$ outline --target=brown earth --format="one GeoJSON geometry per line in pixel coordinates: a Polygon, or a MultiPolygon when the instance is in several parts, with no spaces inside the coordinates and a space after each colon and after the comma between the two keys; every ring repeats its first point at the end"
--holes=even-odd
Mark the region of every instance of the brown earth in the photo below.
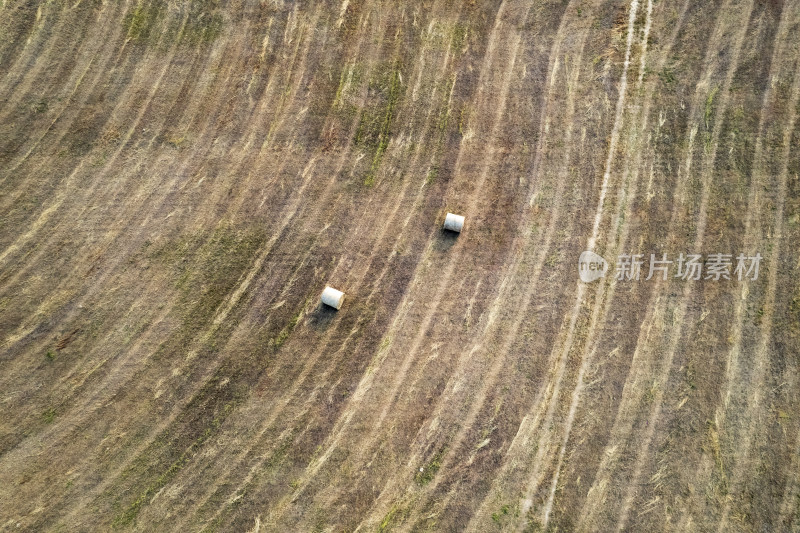
{"type": "Polygon", "coordinates": [[[800,47],[800,0],[480,1],[475,0],[291,2],[283,0],[0,0],[0,531],[800,531],[800,47]],[[764,257],[757,280],[660,280],[579,282],[576,260],[588,248],[614,260],[620,254],[759,253],[764,257]],[[348,294],[338,313],[318,303],[326,284],[348,294]],[[467,216],[459,237],[440,231],[446,211],[467,216]]]}

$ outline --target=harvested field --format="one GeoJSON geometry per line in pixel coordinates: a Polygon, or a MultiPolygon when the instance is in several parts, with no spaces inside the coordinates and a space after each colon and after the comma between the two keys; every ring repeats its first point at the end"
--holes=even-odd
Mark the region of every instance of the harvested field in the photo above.
{"type": "Polygon", "coordinates": [[[0,0],[0,531],[470,531],[705,531],[800,531],[800,0],[323,1],[251,0],[0,0]],[[578,259],[587,249],[608,260],[609,271],[594,282],[580,281],[578,259]],[[621,255],[643,255],[641,278],[619,278],[621,255]],[[701,254],[703,273],[697,281],[676,275],[688,254],[701,254]],[[730,279],[713,278],[713,254],[730,254],[730,279]],[[347,295],[339,311],[319,303],[326,285],[347,295]],[[441,230],[447,212],[466,217],[460,235],[441,230]],[[740,256],[761,258],[759,271],[736,271],[740,256]],[[651,267],[664,253],[672,262],[663,276],[651,267]]]}

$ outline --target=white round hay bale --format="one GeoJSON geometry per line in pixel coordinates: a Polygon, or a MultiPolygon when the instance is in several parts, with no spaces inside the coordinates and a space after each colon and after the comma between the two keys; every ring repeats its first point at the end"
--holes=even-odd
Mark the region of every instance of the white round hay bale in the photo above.
{"type": "Polygon", "coordinates": [[[444,224],[444,229],[456,232],[461,232],[463,227],[465,218],[462,216],[451,213],[447,213],[444,224]]]}
{"type": "Polygon", "coordinates": [[[323,304],[327,305],[336,309],[340,309],[344,299],[344,293],[335,289],[331,287],[327,286],[324,290],[322,294],[321,300],[323,304]]]}

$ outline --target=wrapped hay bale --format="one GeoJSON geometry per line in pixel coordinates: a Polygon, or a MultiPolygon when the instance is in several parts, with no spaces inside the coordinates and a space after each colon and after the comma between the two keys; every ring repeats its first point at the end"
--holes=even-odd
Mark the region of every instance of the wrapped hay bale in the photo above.
{"type": "Polygon", "coordinates": [[[444,224],[444,229],[458,233],[461,232],[463,227],[465,218],[462,216],[451,213],[447,213],[444,224]]]}
{"type": "Polygon", "coordinates": [[[338,310],[341,308],[344,298],[344,293],[331,287],[327,286],[324,290],[322,294],[321,299],[322,303],[338,310]]]}

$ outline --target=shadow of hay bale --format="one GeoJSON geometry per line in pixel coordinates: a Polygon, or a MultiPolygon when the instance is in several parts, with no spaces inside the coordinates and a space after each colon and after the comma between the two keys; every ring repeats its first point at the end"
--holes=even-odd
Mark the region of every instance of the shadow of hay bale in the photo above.
{"type": "Polygon", "coordinates": [[[312,329],[321,330],[327,329],[336,316],[338,311],[336,309],[319,302],[314,310],[310,315],[307,323],[312,329]]]}

